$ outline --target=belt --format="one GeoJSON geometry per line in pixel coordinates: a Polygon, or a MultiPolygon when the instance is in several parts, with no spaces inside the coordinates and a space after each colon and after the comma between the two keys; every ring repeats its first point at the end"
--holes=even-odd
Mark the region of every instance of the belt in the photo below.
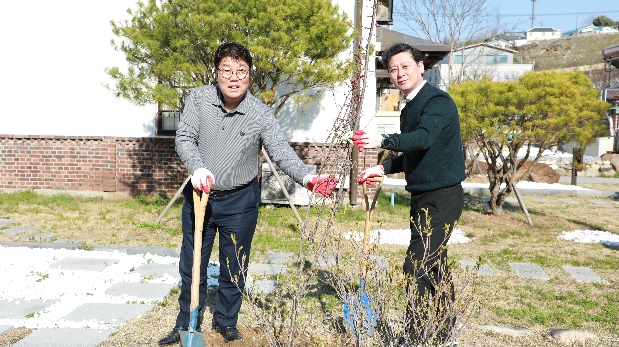
{"type": "Polygon", "coordinates": [[[241,190],[246,188],[252,185],[256,180],[255,178],[247,183],[229,190],[212,190],[209,194],[210,197],[222,197],[241,190]]]}

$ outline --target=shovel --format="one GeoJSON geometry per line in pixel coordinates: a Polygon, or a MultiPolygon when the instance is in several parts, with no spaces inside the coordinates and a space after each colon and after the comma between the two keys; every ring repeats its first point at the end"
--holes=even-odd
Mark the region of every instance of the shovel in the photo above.
{"type": "Polygon", "coordinates": [[[371,177],[363,182],[363,192],[366,208],[363,243],[362,249],[363,255],[363,260],[361,269],[362,273],[360,280],[360,294],[344,302],[343,307],[344,314],[343,321],[349,328],[351,332],[357,330],[359,335],[363,332],[362,328],[367,330],[367,336],[371,336],[376,325],[378,314],[372,310],[371,305],[374,301],[365,293],[365,280],[367,273],[367,267],[369,255],[370,225],[371,215],[373,211],[383,183],[383,177],[371,177]],[[375,182],[379,182],[371,205],[367,193],[367,188],[366,181],[375,182]],[[360,316],[362,319],[362,327],[355,328],[355,324],[360,316]]]}
{"type": "Polygon", "coordinates": [[[206,345],[201,332],[196,331],[198,316],[200,275],[201,259],[202,237],[203,227],[206,207],[209,195],[204,192],[200,198],[200,191],[195,189],[193,191],[194,210],[195,222],[193,259],[191,291],[190,310],[190,319],[189,326],[187,331],[180,330],[181,344],[184,347],[206,347],[206,345]]]}

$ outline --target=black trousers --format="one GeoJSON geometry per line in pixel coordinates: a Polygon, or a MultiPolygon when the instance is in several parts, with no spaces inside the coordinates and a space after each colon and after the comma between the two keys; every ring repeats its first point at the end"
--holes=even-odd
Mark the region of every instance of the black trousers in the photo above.
{"type": "MultiPolygon", "coordinates": [[[[454,227],[455,222],[460,218],[464,203],[464,195],[461,183],[453,186],[431,191],[411,195],[411,204],[410,215],[411,239],[404,264],[404,273],[410,275],[407,287],[408,292],[416,294],[409,303],[407,307],[407,317],[412,320],[407,332],[414,340],[424,336],[428,327],[424,323],[430,310],[439,310],[455,298],[454,290],[446,260],[447,254],[446,244],[454,227]],[[440,297],[436,301],[437,288],[440,282],[448,286],[440,290],[440,297]]],[[[448,319],[437,337],[442,341],[446,338],[447,333],[455,323],[455,319],[448,319]]]]}
{"type": "MultiPolygon", "coordinates": [[[[257,222],[260,200],[260,190],[259,181],[255,180],[251,185],[243,189],[224,196],[210,196],[207,205],[203,231],[203,238],[201,258],[199,309],[203,307],[205,301],[207,289],[207,265],[210,258],[215,237],[219,230],[219,255],[220,271],[214,312],[213,317],[216,324],[221,327],[233,326],[237,324],[238,315],[242,302],[242,291],[245,285],[245,277],[250,255],[251,245],[257,222]],[[231,240],[234,234],[235,241],[231,240]]],[[[183,238],[180,257],[179,270],[182,279],[181,292],[179,298],[180,311],[177,317],[176,328],[187,328],[189,324],[193,258],[194,232],[194,214],[192,184],[187,184],[183,192],[185,199],[182,211],[182,222],[183,238]]]]}

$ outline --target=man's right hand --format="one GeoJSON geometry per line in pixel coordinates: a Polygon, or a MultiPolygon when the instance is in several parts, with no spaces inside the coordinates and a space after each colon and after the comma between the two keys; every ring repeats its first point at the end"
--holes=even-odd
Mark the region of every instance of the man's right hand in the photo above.
{"type": "Polygon", "coordinates": [[[191,181],[194,188],[202,191],[209,194],[215,183],[214,176],[208,169],[204,168],[199,168],[192,174],[191,181]]]}
{"type": "Polygon", "coordinates": [[[358,184],[360,185],[364,183],[365,181],[367,185],[373,186],[377,184],[376,183],[366,179],[373,177],[380,177],[384,176],[384,169],[382,165],[378,165],[373,167],[372,167],[365,170],[358,176],[358,184]]]}

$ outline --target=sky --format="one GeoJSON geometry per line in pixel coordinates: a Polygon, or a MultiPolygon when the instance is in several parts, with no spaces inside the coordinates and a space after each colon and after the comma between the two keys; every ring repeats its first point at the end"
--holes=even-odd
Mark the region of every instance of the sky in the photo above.
{"type": "MultiPolygon", "coordinates": [[[[619,21],[619,0],[535,0],[535,16],[536,14],[535,26],[553,27],[562,31],[575,29],[577,25],[581,27],[591,24],[592,19],[600,15],[604,15],[616,21],[619,21]]],[[[508,22],[516,25],[515,31],[525,31],[530,28],[531,20],[532,0],[488,0],[491,7],[496,8],[503,18],[508,22]]],[[[392,29],[407,33],[412,34],[408,28],[399,23],[394,23],[392,29]]],[[[394,6],[397,9],[401,2],[407,0],[394,0],[394,6]]]]}

